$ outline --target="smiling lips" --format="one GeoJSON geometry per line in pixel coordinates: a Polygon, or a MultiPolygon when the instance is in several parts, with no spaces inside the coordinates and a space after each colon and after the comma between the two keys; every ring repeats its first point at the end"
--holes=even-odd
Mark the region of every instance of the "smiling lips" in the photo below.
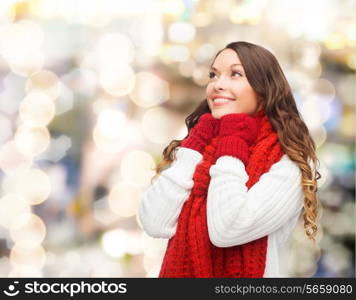
{"type": "Polygon", "coordinates": [[[234,101],[236,101],[232,99],[222,98],[216,97],[218,98],[214,98],[213,101],[213,106],[216,107],[222,106],[230,102],[234,101]]]}

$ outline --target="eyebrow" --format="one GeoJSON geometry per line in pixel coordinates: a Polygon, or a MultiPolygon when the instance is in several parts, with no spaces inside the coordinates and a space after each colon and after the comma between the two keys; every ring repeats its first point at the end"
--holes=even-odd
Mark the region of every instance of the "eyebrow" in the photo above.
{"type": "MultiPolygon", "coordinates": [[[[243,65],[241,64],[234,64],[229,67],[231,67],[240,65],[241,66],[243,65]]],[[[218,71],[215,67],[211,66],[210,69],[218,71]]]]}

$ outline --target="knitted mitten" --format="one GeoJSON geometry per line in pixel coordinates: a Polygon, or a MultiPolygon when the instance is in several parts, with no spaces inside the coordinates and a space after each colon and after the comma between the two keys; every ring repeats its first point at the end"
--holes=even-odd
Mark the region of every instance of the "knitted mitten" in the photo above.
{"type": "Polygon", "coordinates": [[[213,117],[211,113],[204,113],[199,119],[197,124],[189,131],[189,136],[180,143],[180,146],[192,149],[197,151],[203,154],[204,149],[205,147],[213,137],[217,135],[219,128],[219,120],[213,117]]]}
{"type": "Polygon", "coordinates": [[[254,142],[257,137],[257,126],[256,119],[248,114],[244,113],[233,113],[231,114],[227,114],[220,118],[220,124],[219,135],[220,139],[217,148],[216,155],[216,159],[224,155],[228,155],[233,156],[240,159],[246,167],[249,157],[249,146],[254,142]]]}

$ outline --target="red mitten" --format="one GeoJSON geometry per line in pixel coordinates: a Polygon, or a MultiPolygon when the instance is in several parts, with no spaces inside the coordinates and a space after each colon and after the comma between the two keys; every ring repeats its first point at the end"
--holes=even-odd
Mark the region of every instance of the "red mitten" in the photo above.
{"type": "Polygon", "coordinates": [[[197,151],[203,154],[204,149],[211,139],[218,134],[219,128],[219,120],[213,117],[211,113],[204,113],[199,119],[197,124],[192,128],[190,130],[188,137],[181,142],[180,146],[192,149],[197,151]]]}
{"type": "Polygon", "coordinates": [[[246,166],[248,162],[249,156],[249,146],[254,142],[257,137],[257,124],[256,119],[248,114],[244,113],[231,113],[233,114],[228,114],[221,117],[220,122],[219,137],[220,137],[216,153],[216,159],[222,156],[227,155],[233,156],[240,159],[246,166]]]}

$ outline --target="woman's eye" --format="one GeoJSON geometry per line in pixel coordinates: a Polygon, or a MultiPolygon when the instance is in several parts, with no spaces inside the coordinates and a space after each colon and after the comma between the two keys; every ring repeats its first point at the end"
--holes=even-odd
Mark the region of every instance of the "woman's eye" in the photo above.
{"type": "Polygon", "coordinates": [[[216,74],[214,72],[209,72],[209,78],[211,78],[216,74]]]}
{"type": "MultiPolygon", "coordinates": [[[[216,74],[213,72],[209,72],[209,78],[213,78],[216,74]]],[[[239,74],[241,76],[243,75],[239,72],[235,71],[234,72],[233,70],[232,75],[237,74],[239,74]]]]}
{"type": "Polygon", "coordinates": [[[240,74],[238,75],[242,76],[240,72],[233,71],[232,74],[240,74]]]}

